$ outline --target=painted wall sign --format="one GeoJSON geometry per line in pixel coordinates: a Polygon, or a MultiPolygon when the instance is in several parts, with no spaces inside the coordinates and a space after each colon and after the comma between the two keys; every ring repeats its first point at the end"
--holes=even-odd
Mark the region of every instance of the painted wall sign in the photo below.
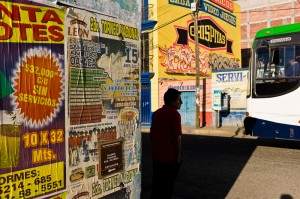
{"type": "Polygon", "coordinates": [[[246,102],[247,88],[249,79],[248,75],[249,71],[244,69],[234,69],[236,70],[227,71],[223,70],[213,71],[212,76],[212,90],[219,90],[229,95],[229,106],[230,110],[222,112],[220,116],[222,120],[222,126],[243,126],[243,120],[245,116],[246,112],[246,102]]]}
{"type": "Polygon", "coordinates": [[[232,14],[227,12],[222,9],[221,9],[214,5],[207,2],[203,1],[203,5],[201,9],[203,11],[207,13],[212,15],[213,16],[217,17],[222,20],[235,27],[236,25],[236,16],[235,16],[232,14]]]}
{"type": "Polygon", "coordinates": [[[222,73],[216,74],[216,82],[244,82],[248,81],[248,77],[245,73],[241,71],[242,72],[238,71],[233,71],[235,72],[222,73]]]}
{"type": "Polygon", "coordinates": [[[193,0],[189,1],[191,0],[169,0],[169,4],[170,4],[182,7],[189,8],[191,7],[191,2],[193,2],[193,0]]]}
{"type": "Polygon", "coordinates": [[[228,11],[232,12],[234,11],[234,3],[230,0],[209,0],[212,2],[226,9],[226,10],[230,10],[228,11]]]}
{"type": "MultiPolygon", "coordinates": [[[[229,53],[233,53],[232,47],[233,43],[232,40],[228,39],[226,31],[221,28],[211,17],[207,17],[199,20],[198,21],[198,43],[203,47],[210,50],[226,50],[228,54],[229,53]]],[[[177,42],[178,45],[187,45],[188,41],[192,43],[194,43],[195,39],[194,20],[189,20],[187,29],[185,29],[181,27],[176,27],[177,35],[178,35],[177,42]]]]}
{"type": "Polygon", "coordinates": [[[195,91],[196,90],[196,86],[194,85],[183,85],[185,86],[181,85],[182,86],[178,85],[170,85],[169,89],[170,88],[173,88],[178,90],[181,91],[195,91]]]}
{"type": "MultiPolygon", "coordinates": [[[[239,25],[240,21],[239,7],[236,3],[232,2],[234,5],[234,11],[232,14],[223,8],[208,0],[203,0],[202,3],[201,14],[198,19],[198,44],[200,48],[199,57],[199,68],[200,76],[205,77],[210,77],[212,69],[213,70],[232,68],[239,68],[241,60],[240,43],[240,29],[239,25]]],[[[171,24],[158,29],[158,42],[159,49],[157,62],[159,63],[158,78],[186,80],[191,79],[196,73],[196,67],[195,46],[194,38],[195,40],[194,20],[191,20],[190,15],[179,19],[171,24]]],[[[165,7],[170,11],[166,13],[162,11],[158,10],[157,16],[162,16],[157,19],[163,24],[167,24],[174,16],[186,14],[190,9],[190,7],[175,6],[167,1],[158,1],[158,7],[165,7]]],[[[182,3],[185,1],[173,1],[177,3],[182,3]]],[[[154,49],[152,53],[157,53],[154,49]]]]}
{"type": "MultiPolygon", "coordinates": [[[[226,38],[226,32],[213,20],[209,18],[207,19],[202,19],[198,20],[198,43],[210,49],[220,49],[225,48],[227,43],[226,38]]],[[[188,30],[189,40],[193,43],[195,39],[194,20],[193,22],[192,20],[188,22],[188,30]]]]}

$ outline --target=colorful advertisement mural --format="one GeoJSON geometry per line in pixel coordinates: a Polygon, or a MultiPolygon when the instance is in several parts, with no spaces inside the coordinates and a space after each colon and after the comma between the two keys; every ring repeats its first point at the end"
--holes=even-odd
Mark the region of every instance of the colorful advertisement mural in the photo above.
{"type": "MultiPolygon", "coordinates": [[[[200,68],[199,72],[202,77],[211,77],[212,70],[228,69],[235,68],[240,68],[241,63],[240,40],[240,20],[239,7],[236,3],[229,1],[223,5],[217,4],[213,1],[202,1],[202,5],[197,22],[198,24],[198,41],[200,50],[199,55],[199,64],[200,68]]],[[[164,9],[158,10],[158,27],[159,69],[159,78],[172,78],[175,74],[177,79],[190,79],[195,76],[196,72],[195,43],[195,27],[193,15],[186,15],[191,10],[185,3],[189,1],[166,1],[158,1],[158,7],[169,7],[167,13],[164,9]],[[177,16],[175,21],[173,16],[177,16]]]]}
{"type": "Polygon", "coordinates": [[[67,113],[70,117],[70,124],[67,129],[68,144],[66,149],[68,153],[67,182],[70,186],[70,198],[86,197],[93,198],[105,197],[110,198],[136,198],[140,193],[140,187],[141,177],[139,169],[141,144],[141,135],[139,128],[139,30],[131,24],[121,22],[115,18],[76,9],[72,9],[68,14],[66,21],[66,39],[68,76],[68,96],[67,103],[69,108],[67,113]]]}
{"type": "Polygon", "coordinates": [[[246,69],[233,69],[235,70],[219,71],[213,71],[212,76],[212,91],[216,90],[220,90],[220,91],[229,95],[229,110],[220,112],[221,120],[223,126],[239,126],[239,127],[243,126],[243,120],[245,116],[246,112],[246,102],[247,88],[249,79],[249,71],[246,69]]]}
{"type": "Polygon", "coordinates": [[[0,95],[0,198],[32,198],[62,190],[66,188],[65,173],[65,163],[66,159],[65,144],[65,89],[64,84],[65,80],[64,59],[64,24],[65,10],[40,5],[25,1],[0,1],[0,49],[1,53],[0,66],[0,80],[1,84],[0,95]]]}
{"type": "MultiPolygon", "coordinates": [[[[141,190],[141,172],[139,168],[141,160],[141,137],[139,117],[140,82],[139,78],[140,62],[139,48],[140,40],[140,31],[138,27],[140,23],[140,3],[133,5],[127,2],[112,1],[121,5],[117,9],[110,7],[112,3],[105,7],[105,11],[109,10],[111,15],[92,12],[70,6],[74,2],[64,5],[56,1],[38,0],[34,1],[24,0],[4,1],[0,0],[0,48],[2,57],[0,63],[0,198],[73,198],[139,198],[141,190]],[[113,15],[116,10],[127,10],[121,14],[133,12],[129,15],[134,23],[126,22],[113,15]]],[[[92,1],[84,1],[88,4],[92,1]]]]}

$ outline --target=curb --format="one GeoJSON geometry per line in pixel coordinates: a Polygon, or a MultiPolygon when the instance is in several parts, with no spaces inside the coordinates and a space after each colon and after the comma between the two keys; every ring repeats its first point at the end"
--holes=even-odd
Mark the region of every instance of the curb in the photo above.
{"type": "MultiPolygon", "coordinates": [[[[243,128],[235,127],[222,127],[218,128],[210,127],[204,127],[197,129],[196,129],[192,127],[184,127],[182,128],[182,132],[183,134],[198,135],[206,135],[213,136],[232,137],[245,137],[244,131],[243,128]]],[[[150,127],[141,127],[141,132],[144,133],[150,133],[150,127]]]]}

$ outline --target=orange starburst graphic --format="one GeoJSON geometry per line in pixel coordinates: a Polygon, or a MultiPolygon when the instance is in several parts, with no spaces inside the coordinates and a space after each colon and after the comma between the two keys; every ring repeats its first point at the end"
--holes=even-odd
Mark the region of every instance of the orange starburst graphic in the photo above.
{"type": "Polygon", "coordinates": [[[49,51],[40,49],[39,50],[35,49],[26,55],[21,62],[19,66],[19,71],[16,72],[15,85],[14,84],[15,94],[14,92],[16,106],[27,122],[31,122],[33,124],[41,124],[46,123],[51,120],[61,102],[62,94],[62,75],[57,60],[54,56],[51,57],[49,51]]]}

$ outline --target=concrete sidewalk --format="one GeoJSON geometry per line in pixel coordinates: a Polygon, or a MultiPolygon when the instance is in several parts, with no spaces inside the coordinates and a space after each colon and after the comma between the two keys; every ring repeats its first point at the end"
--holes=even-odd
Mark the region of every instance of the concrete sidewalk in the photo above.
{"type": "MultiPolygon", "coordinates": [[[[217,128],[211,127],[203,127],[196,129],[195,127],[189,126],[182,126],[182,130],[183,134],[205,135],[213,136],[232,137],[243,137],[247,136],[244,133],[244,128],[240,127],[221,127],[217,128]]],[[[141,132],[145,133],[149,133],[150,131],[150,126],[142,126],[141,128],[141,132]]]]}

